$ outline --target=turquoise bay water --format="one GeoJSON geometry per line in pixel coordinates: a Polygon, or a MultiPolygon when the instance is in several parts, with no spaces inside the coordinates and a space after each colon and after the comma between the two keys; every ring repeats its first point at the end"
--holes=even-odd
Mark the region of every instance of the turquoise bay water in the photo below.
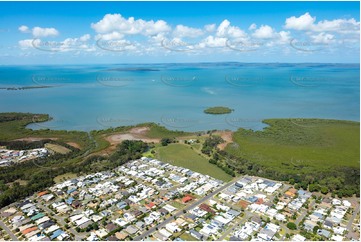
{"type": "Polygon", "coordinates": [[[194,131],[198,130],[225,129],[235,130],[239,127],[259,129],[265,126],[260,121],[267,118],[324,118],[359,121],[360,76],[358,64],[253,64],[231,63],[201,63],[197,64],[167,64],[56,66],[0,66],[0,88],[52,86],[48,88],[38,88],[22,90],[12,90],[0,89],[0,112],[19,112],[48,113],[53,117],[53,121],[29,125],[33,129],[49,128],[54,129],[81,130],[85,131],[148,122],[155,122],[174,130],[194,131]],[[204,109],[213,106],[226,106],[235,110],[229,115],[208,115],[203,113],[204,109]]]}

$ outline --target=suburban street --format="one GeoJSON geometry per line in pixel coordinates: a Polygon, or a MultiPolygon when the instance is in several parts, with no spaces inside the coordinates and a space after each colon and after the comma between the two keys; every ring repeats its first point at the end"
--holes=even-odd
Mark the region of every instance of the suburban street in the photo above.
{"type": "Polygon", "coordinates": [[[249,218],[253,216],[252,214],[247,211],[245,211],[245,214],[243,218],[239,221],[235,223],[225,232],[222,235],[219,239],[220,241],[225,239],[230,233],[234,231],[235,227],[239,226],[241,224],[245,223],[249,218]]]}
{"type": "Polygon", "coordinates": [[[185,211],[191,210],[201,204],[215,195],[221,191],[225,189],[233,184],[240,179],[241,179],[241,177],[237,177],[228,183],[217,189],[213,192],[195,202],[181,210],[182,211],[179,211],[175,214],[162,222],[161,223],[145,232],[141,235],[134,238],[134,240],[136,240],[138,241],[143,239],[147,237],[153,233],[158,229],[164,226],[175,218],[172,217],[177,216],[179,216],[183,214],[183,210],[187,210],[185,211]]]}
{"type": "Polygon", "coordinates": [[[284,240],[286,236],[286,234],[290,234],[290,230],[287,228],[288,227],[283,224],[280,224],[280,226],[285,232],[281,239],[280,240],[280,241],[284,241],[284,240]]]}
{"type": "Polygon", "coordinates": [[[10,235],[12,241],[18,241],[18,239],[6,225],[0,220],[0,227],[2,227],[6,232],[6,233],[10,235]]]}
{"type": "MultiPolygon", "coordinates": [[[[301,208],[300,216],[298,216],[295,222],[296,225],[298,226],[304,217],[306,217],[307,213],[307,209],[303,208],[301,208]]],[[[310,204],[311,208],[312,207],[314,206],[316,201],[314,199],[310,204]]]]}
{"type": "MultiPolygon", "coordinates": [[[[307,214],[307,209],[302,208],[301,211],[302,209],[302,211],[298,217],[297,218],[295,222],[295,223],[298,227],[299,224],[307,214]]],[[[313,207],[315,203],[315,200],[313,200],[310,204],[311,207],[313,207]]]]}
{"type": "MultiPolygon", "coordinates": [[[[73,229],[71,228],[67,229],[73,234],[74,234],[75,240],[78,240],[79,241],[83,239],[85,237],[80,235],[73,229]]],[[[53,217],[57,220],[57,222],[63,226],[67,225],[66,224],[63,219],[64,218],[62,218],[57,215],[55,213],[53,217]]],[[[52,211],[48,208],[44,206],[40,203],[36,204],[42,209],[48,213],[53,213],[53,211],[52,211]]]]}
{"type": "Polygon", "coordinates": [[[355,219],[357,215],[360,211],[360,207],[358,204],[351,217],[352,218],[350,218],[346,228],[348,232],[348,234],[350,237],[354,237],[351,235],[355,234],[353,232],[353,227],[352,229],[353,222],[355,219]]]}

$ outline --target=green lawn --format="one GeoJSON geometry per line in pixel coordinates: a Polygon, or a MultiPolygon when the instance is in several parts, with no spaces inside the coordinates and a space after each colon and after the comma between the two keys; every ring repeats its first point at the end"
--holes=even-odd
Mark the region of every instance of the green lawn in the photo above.
{"type": "Polygon", "coordinates": [[[56,183],[60,183],[64,181],[62,180],[67,180],[72,179],[77,177],[77,174],[71,173],[66,173],[61,175],[60,175],[54,178],[54,182],[56,183]]]}
{"type": "Polygon", "coordinates": [[[205,174],[220,180],[227,181],[231,180],[233,178],[227,174],[221,169],[216,166],[209,163],[207,159],[200,155],[195,151],[188,146],[183,144],[169,144],[171,145],[157,148],[157,158],[163,162],[167,162],[173,165],[180,166],[187,168],[200,173],[205,174]]]}
{"type": "Polygon", "coordinates": [[[168,204],[178,209],[182,209],[186,206],[185,205],[180,203],[176,201],[172,201],[168,204]]]}
{"type": "Polygon", "coordinates": [[[198,241],[198,240],[189,234],[185,232],[179,237],[183,240],[188,241],[198,241]]]}
{"type": "Polygon", "coordinates": [[[60,145],[47,143],[47,144],[44,145],[44,147],[49,149],[55,152],[62,154],[66,154],[70,152],[71,152],[71,150],[65,147],[60,145]]]}
{"type": "Polygon", "coordinates": [[[155,155],[150,152],[153,150],[150,150],[142,154],[142,156],[150,158],[156,158],[153,156],[155,155]]]}

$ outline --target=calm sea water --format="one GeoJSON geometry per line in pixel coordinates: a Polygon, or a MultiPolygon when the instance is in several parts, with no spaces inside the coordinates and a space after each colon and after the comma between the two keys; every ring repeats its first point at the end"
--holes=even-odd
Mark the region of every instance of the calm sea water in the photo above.
{"type": "Polygon", "coordinates": [[[21,90],[0,90],[0,112],[19,112],[48,113],[53,117],[53,121],[29,125],[30,128],[37,129],[47,128],[54,129],[81,130],[85,131],[148,122],[155,122],[172,129],[191,131],[217,129],[226,129],[235,130],[239,127],[258,129],[264,127],[260,120],[268,118],[324,118],[359,121],[360,99],[360,77],[358,64],[279,64],[201,63],[197,64],[171,64],[56,66],[0,66],[0,87],[33,87],[50,86],[52,87],[21,90]],[[235,110],[229,115],[208,115],[203,113],[204,109],[213,106],[226,106],[235,110]]]}

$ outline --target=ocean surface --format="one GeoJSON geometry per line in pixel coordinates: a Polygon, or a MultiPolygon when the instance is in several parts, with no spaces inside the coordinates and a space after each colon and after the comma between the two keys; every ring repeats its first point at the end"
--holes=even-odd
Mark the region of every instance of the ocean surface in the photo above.
{"type": "Polygon", "coordinates": [[[268,118],[322,118],[359,121],[360,111],[360,85],[359,64],[255,64],[233,63],[193,63],[189,64],[141,64],[38,66],[0,66],[0,112],[20,112],[47,113],[54,117],[52,121],[28,125],[33,129],[59,129],[87,131],[148,122],[155,122],[173,130],[198,131],[216,129],[223,129],[235,130],[240,127],[258,130],[266,126],[260,122],[268,118]],[[203,113],[204,109],[212,106],[225,106],[235,110],[230,115],[211,115],[203,113]],[[29,89],[18,89],[23,87],[32,87],[29,89]],[[12,88],[17,90],[9,90],[5,88],[12,88]]]}

